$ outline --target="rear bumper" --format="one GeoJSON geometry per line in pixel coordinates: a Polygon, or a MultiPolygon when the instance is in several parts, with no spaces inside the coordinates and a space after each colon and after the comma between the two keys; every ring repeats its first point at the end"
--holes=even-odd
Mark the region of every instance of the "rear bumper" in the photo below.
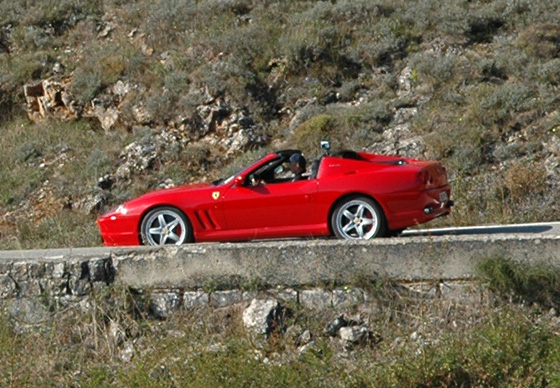
{"type": "Polygon", "coordinates": [[[454,205],[454,201],[450,199],[450,190],[449,186],[444,186],[439,188],[426,190],[418,193],[410,193],[406,202],[400,200],[397,206],[392,207],[394,211],[388,217],[389,229],[394,230],[401,229],[416,225],[425,223],[437,218],[450,214],[451,209],[454,205]]]}
{"type": "Polygon", "coordinates": [[[446,215],[450,212],[444,213],[441,212],[441,209],[449,209],[449,211],[453,205],[454,207],[454,201],[452,200],[446,200],[448,201],[441,202],[434,204],[430,204],[426,206],[425,206],[423,210],[425,215],[429,215],[436,214],[436,218],[442,215],[446,215]]]}

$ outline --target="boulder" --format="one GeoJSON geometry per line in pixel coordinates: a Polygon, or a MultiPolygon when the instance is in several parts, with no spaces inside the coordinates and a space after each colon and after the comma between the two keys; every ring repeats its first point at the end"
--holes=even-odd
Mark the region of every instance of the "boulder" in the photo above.
{"type": "Polygon", "coordinates": [[[363,326],[354,326],[350,327],[342,327],[339,332],[340,339],[347,344],[351,345],[364,344],[368,343],[373,336],[373,331],[367,327],[363,326]]]}
{"type": "Polygon", "coordinates": [[[42,119],[51,117],[63,120],[77,119],[80,109],[78,105],[71,97],[68,91],[71,82],[71,78],[56,79],[58,78],[51,78],[42,80],[35,84],[30,84],[24,85],[24,94],[27,105],[27,110],[29,118],[33,121],[38,121],[42,119]]]}
{"type": "Polygon", "coordinates": [[[238,290],[225,290],[223,291],[216,291],[211,294],[209,302],[212,307],[217,308],[229,307],[234,305],[237,303],[241,302],[242,298],[242,292],[238,290]]]}
{"type": "Polygon", "coordinates": [[[243,323],[247,330],[254,333],[267,336],[277,328],[282,325],[281,319],[282,317],[282,308],[276,299],[253,299],[249,307],[244,310],[242,320],[243,318],[243,323]]]}
{"type": "Polygon", "coordinates": [[[333,337],[337,335],[341,329],[348,326],[348,322],[344,316],[343,314],[332,321],[326,326],[325,331],[326,334],[333,337]]]}
{"type": "Polygon", "coordinates": [[[149,307],[149,311],[152,316],[156,318],[163,319],[167,318],[172,312],[180,307],[180,299],[179,295],[175,292],[158,292],[154,293],[150,296],[149,307]]]}
{"type": "Polygon", "coordinates": [[[50,318],[49,314],[44,304],[37,300],[30,298],[16,298],[9,302],[6,309],[8,314],[14,319],[24,324],[33,325],[39,324],[50,318]]]}
{"type": "Polygon", "coordinates": [[[183,305],[187,310],[191,310],[199,308],[206,308],[209,304],[209,297],[208,293],[198,290],[200,291],[188,291],[184,293],[183,298],[183,305]]]}

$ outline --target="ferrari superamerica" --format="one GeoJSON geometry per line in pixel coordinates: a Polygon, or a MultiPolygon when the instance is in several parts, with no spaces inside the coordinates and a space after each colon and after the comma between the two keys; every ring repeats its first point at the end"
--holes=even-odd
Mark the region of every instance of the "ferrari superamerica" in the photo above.
{"type": "Polygon", "coordinates": [[[104,245],[178,245],[189,242],[236,241],[277,238],[333,236],[345,239],[368,239],[399,234],[405,228],[424,223],[450,213],[452,203],[446,170],[439,162],[361,152],[347,151],[328,153],[311,163],[310,168],[297,180],[289,169],[290,158],[295,154],[301,154],[300,150],[284,150],[268,154],[248,167],[230,177],[206,184],[188,185],[151,192],[123,204],[97,219],[104,245]]]}

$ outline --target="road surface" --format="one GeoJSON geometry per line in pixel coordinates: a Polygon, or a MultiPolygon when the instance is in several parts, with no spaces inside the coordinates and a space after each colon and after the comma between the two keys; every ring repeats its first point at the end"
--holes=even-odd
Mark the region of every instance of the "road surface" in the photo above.
{"type": "MultiPolygon", "coordinates": [[[[543,223],[504,225],[477,226],[471,227],[457,227],[430,229],[410,229],[403,232],[402,237],[427,236],[495,235],[500,234],[534,235],[536,237],[539,235],[560,235],[560,222],[548,222],[543,223]]],[[[15,251],[0,251],[0,259],[12,259],[16,258],[29,259],[62,259],[66,257],[74,257],[85,256],[89,257],[98,256],[103,256],[115,251],[121,252],[132,251],[137,251],[141,249],[153,249],[150,247],[91,247],[87,248],[68,248],[27,250],[15,251]]]]}

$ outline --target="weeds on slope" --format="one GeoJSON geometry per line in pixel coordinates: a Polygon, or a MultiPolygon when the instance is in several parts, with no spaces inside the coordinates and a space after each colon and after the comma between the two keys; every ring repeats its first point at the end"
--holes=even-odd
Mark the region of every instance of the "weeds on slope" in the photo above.
{"type": "Polygon", "coordinates": [[[295,305],[289,306],[293,312],[286,320],[286,330],[275,331],[267,340],[245,332],[241,318],[243,305],[222,309],[179,312],[163,320],[155,320],[139,313],[127,291],[102,293],[91,297],[87,304],[66,310],[39,327],[17,325],[5,314],[0,319],[0,385],[14,387],[36,386],[87,387],[129,386],[134,387],[386,387],[530,387],[560,384],[560,342],[558,317],[531,306],[525,306],[490,297],[476,302],[440,299],[417,294],[387,285],[358,310],[348,310],[348,314],[359,314],[381,339],[374,344],[349,346],[337,338],[326,334],[325,327],[341,312],[304,310],[295,305]],[[297,335],[308,329],[312,339],[302,346],[297,335]]]}

